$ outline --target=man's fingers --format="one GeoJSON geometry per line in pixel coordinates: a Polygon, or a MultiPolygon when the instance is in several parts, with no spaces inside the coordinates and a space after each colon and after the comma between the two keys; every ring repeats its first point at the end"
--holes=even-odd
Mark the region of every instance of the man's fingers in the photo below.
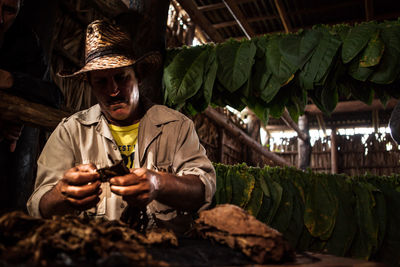
{"type": "Polygon", "coordinates": [[[77,170],[84,172],[95,172],[97,170],[96,166],[92,163],[88,163],[90,164],[83,164],[76,166],[77,170]]]}
{"type": "Polygon", "coordinates": [[[68,185],[64,187],[61,191],[65,196],[70,197],[77,199],[82,199],[87,197],[91,195],[100,195],[101,193],[100,183],[101,182],[97,181],[92,184],[89,184],[81,186],[68,185]]]}
{"type": "Polygon", "coordinates": [[[100,200],[100,198],[96,195],[91,195],[91,196],[81,199],[76,199],[67,197],[66,200],[68,201],[79,210],[84,210],[95,206],[100,200]]]}
{"type": "Polygon", "coordinates": [[[134,197],[138,195],[146,193],[150,191],[148,186],[146,186],[143,184],[138,184],[140,185],[123,186],[111,185],[110,188],[112,192],[118,195],[125,196],[130,196],[134,197]]]}
{"type": "Polygon", "coordinates": [[[68,184],[75,185],[84,185],[90,183],[88,182],[93,182],[98,179],[99,179],[99,174],[95,172],[88,172],[76,171],[76,169],[71,169],[71,170],[66,173],[65,172],[64,178],[68,184]]]}

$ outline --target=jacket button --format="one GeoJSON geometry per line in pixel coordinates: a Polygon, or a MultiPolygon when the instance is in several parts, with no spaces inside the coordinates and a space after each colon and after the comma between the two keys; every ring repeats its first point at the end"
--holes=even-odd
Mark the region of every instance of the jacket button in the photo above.
{"type": "Polygon", "coordinates": [[[120,207],[123,208],[125,207],[124,203],[121,203],[120,207]]]}
{"type": "Polygon", "coordinates": [[[114,145],[113,148],[115,150],[117,150],[117,146],[114,145]]]}

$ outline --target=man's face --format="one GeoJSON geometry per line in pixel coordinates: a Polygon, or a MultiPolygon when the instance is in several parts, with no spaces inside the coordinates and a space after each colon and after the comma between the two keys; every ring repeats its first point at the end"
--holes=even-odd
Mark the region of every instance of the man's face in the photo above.
{"type": "Polygon", "coordinates": [[[20,5],[20,0],[0,0],[0,45],[2,44],[4,37],[5,34],[9,28],[10,28],[14,21],[19,11],[20,5]]]}
{"type": "Polygon", "coordinates": [[[93,89],[93,92],[99,103],[102,110],[109,122],[120,126],[133,124],[135,120],[135,112],[137,112],[139,107],[139,95],[138,82],[132,67],[124,67],[124,68],[101,70],[90,72],[89,81],[93,89]]]}

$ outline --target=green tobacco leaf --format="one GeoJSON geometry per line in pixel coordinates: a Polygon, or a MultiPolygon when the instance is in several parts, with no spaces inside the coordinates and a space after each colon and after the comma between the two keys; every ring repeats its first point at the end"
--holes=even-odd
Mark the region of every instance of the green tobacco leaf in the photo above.
{"type": "MultiPolygon", "coordinates": [[[[289,82],[292,78],[297,69],[296,66],[294,66],[282,56],[279,46],[281,40],[277,37],[275,37],[270,39],[267,45],[266,56],[268,68],[272,71],[273,75],[279,84],[279,85],[283,85],[289,82]]],[[[269,101],[264,100],[267,102],[269,101]]]]}
{"type": "Polygon", "coordinates": [[[308,60],[309,60],[321,37],[321,34],[315,31],[309,30],[304,30],[301,35],[296,35],[290,34],[282,38],[279,42],[279,48],[281,55],[285,58],[287,62],[290,62],[296,69],[301,69],[308,60]]]}
{"type": "Polygon", "coordinates": [[[173,104],[178,104],[182,103],[189,98],[195,95],[200,88],[203,82],[203,72],[205,63],[209,55],[207,50],[203,47],[197,47],[199,48],[183,49],[164,70],[164,77],[163,77],[169,100],[173,104]]]}
{"type": "Polygon", "coordinates": [[[216,192],[215,194],[216,204],[221,204],[228,203],[227,199],[226,190],[226,180],[228,168],[224,165],[222,164],[215,164],[214,167],[215,167],[216,175],[216,192]]]}
{"type": "Polygon", "coordinates": [[[339,256],[346,256],[351,246],[353,240],[355,236],[357,230],[357,226],[354,222],[356,221],[353,207],[355,206],[355,201],[350,181],[346,181],[343,176],[336,175],[336,176],[329,179],[330,186],[335,187],[334,193],[336,191],[338,202],[338,209],[335,226],[331,236],[328,240],[326,247],[328,253],[339,256]]]}
{"type": "Polygon", "coordinates": [[[266,53],[267,39],[264,37],[261,38],[256,40],[257,51],[255,57],[255,62],[253,66],[251,79],[252,81],[252,91],[259,96],[260,92],[262,92],[266,86],[269,78],[272,74],[272,72],[268,69],[266,57],[266,53]]]}
{"type": "Polygon", "coordinates": [[[281,87],[281,85],[277,77],[273,75],[270,75],[266,86],[261,93],[261,98],[267,103],[269,103],[276,95],[279,91],[281,87]]]}
{"type": "Polygon", "coordinates": [[[228,41],[228,42],[221,44],[217,46],[217,51],[218,69],[217,78],[226,89],[230,92],[234,92],[240,88],[248,80],[250,76],[253,63],[253,59],[256,52],[256,48],[255,44],[251,41],[245,41],[241,42],[233,41],[228,41]]]}
{"type": "Polygon", "coordinates": [[[270,173],[264,172],[263,173],[264,180],[268,186],[269,190],[270,188],[272,204],[270,209],[265,219],[265,223],[270,224],[274,218],[279,207],[281,203],[283,191],[283,189],[280,184],[275,181],[273,181],[270,175],[270,173]]]}
{"type": "Polygon", "coordinates": [[[217,64],[215,48],[210,47],[208,48],[209,54],[208,59],[205,65],[203,83],[200,89],[196,94],[196,95],[189,99],[190,103],[195,110],[195,114],[203,111],[209,106],[211,102],[214,85],[216,77],[217,69],[218,65],[217,64]]]}
{"type": "Polygon", "coordinates": [[[381,33],[382,39],[385,45],[385,49],[380,63],[377,68],[371,76],[369,80],[375,83],[382,84],[387,84],[391,83],[398,77],[400,70],[400,25],[388,25],[385,27],[383,27],[381,33]]]}
{"type": "Polygon", "coordinates": [[[326,76],[329,69],[334,62],[333,61],[338,50],[341,44],[341,39],[337,36],[333,35],[325,30],[321,32],[322,36],[318,45],[310,60],[306,63],[299,75],[299,79],[300,85],[303,89],[310,90],[314,88],[314,82],[319,82],[325,76],[326,76]]]}
{"type": "Polygon", "coordinates": [[[304,218],[304,222],[311,235],[315,237],[318,237],[322,240],[327,240],[331,235],[334,228],[337,214],[338,206],[338,201],[336,197],[329,187],[326,176],[318,175],[320,176],[313,177],[311,182],[312,184],[309,194],[306,196],[306,200],[304,218]]]}
{"type": "Polygon", "coordinates": [[[371,23],[366,24],[361,24],[354,27],[350,30],[346,38],[343,43],[342,52],[342,59],[344,63],[348,63],[354,58],[365,48],[372,36],[374,36],[377,31],[376,25],[371,23]]]}
{"type": "Polygon", "coordinates": [[[285,176],[281,171],[275,178],[279,183],[282,187],[282,195],[281,202],[277,211],[274,217],[273,217],[270,225],[274,228],[283,233],[285,233],[288,227],[292,217],[293,209],[293,202],[294,200],[293,191],[285,176]]]}
{"type": "Polygon", "coordinates": [[[255,179],[254,189],[253,190],[251,194],[250,199],[246,205],[245,210],[249,212],[249,214],[253,215],[253,216],[257,217],[258,214],[262,205],[263,195],[263,191],[261,188],[260,179],[259,175],[260,169],[258,168],[254,168],[250,167],[249,166],[248,171],[255,179]]]}
{"type": "Polygon", "coordinates": [[[269,169],[270,168],[266,167],[264,169],[260,169],[259,174],[259,179],[261,188],[263,192],[263,197],[261,206],[258,214],[256,218],[261,221],[265,223],[267,223],[268,214],[272,206],[273,201],[271,193],[267,183],[266,184],[264,176],[269,176],[268,171],[269,169]]]}
{"type": "Polygon", "coordinates": [[[361,81],[366,81],[371,75],[374,71],[373,68],[363,67],[361,63],[361,56],[363,55],[358,55],[350,64],[348,69],[348,73],[355,79],[361,81]]]}
{"type": "Polygon", "coordinates": [[[358,231],[351,251],[351,255],[358,258],[369,259],[374,248],[376,248],[378,243],[378,234],[379,228],[377,220],[374,216],[373,208],[376,204],[375,199],[372,192],[377,189],[372,185],[368,183],[359,181],[358,183],[354,183],[353,190],[356,196],[356,201],[355,212],[358,229],[358,231]]]}
{"type": "Polygon", "coordinates": [[[255,184],[255,180],[254,176],[247,172],[246,169],[247,167],[244,165],[237,165],[229,170],[228,175],[231,179],[232,187],[232,198],[231,203],[240,207],[244,208],[250,199],[255,184]]]}
{"type": "Polygon", "coordinates": [[[385,45],[380,37],[380,31],[379,29],[371,39],[370,39],[368,44],[361,56],[360,65],[360,67],[371,67],[377,65],[380,61],[382,57],[385,47],[385,45]]]}

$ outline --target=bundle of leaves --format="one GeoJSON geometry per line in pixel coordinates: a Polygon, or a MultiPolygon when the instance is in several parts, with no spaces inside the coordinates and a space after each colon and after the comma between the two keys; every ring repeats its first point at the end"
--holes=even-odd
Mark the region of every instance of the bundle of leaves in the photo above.
{"type": "Polygon", "coordinates": [[[217,187],[213,205],[229,203],[234,204],[244,209],[261,221],[281,232],[284,236],[297,251],[308,251],[325,252],[335,255],[377,260],[396,265],[400,265],[400,234],[398,230],[400,223],[400,216],[398,212],[400,205],[400,175],[384,176],[375,176],[369,175],[354,177],[300,171],[294,168],[268,167],[261,168],[249,167],[245,164],[233,165],[214,164],[217,176],[217,187]]]}
{"type": "Polygon", "coordinates": [[[333,26],[317,25],[310,29],[287,34],[271,34],[243,41],[231,40],[217,45],[211,44],[193,47],[184,47],[167,51],[164,71],[164,99],[166,105],[194,114],[202,111],[210,105],[223,107],[228,105],[240,111],[247,105],[266,125],[269,115],[279,118],[286,107],[295,121],[303,113],[309,98],[326,114],[331,114],[340,99],[357,99],[370,104],[375,94],[385,104],[390,97],[400,97],[398,89],[400,69],[400,21],[388,21],[383,23],[369,22],[353,25],[337,25],[333,26]]]}

